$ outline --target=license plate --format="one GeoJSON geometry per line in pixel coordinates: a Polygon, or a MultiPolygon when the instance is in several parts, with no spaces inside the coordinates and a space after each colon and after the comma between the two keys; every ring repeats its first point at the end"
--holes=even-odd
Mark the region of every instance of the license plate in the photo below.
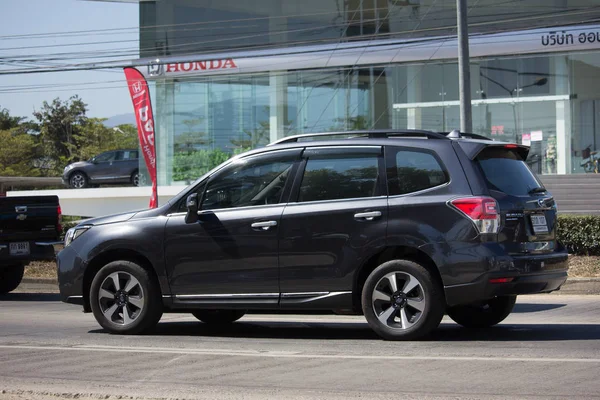
{"type": "Polygon", "coordinates": [[[30,253],[30,249],[29,242],[17,242],[15,243],[10,243],[10,245],[9,249],[10,255],[29,255],[30,253]]]}
{"type": "Polygon", "coordinates": [[[533,228],[534,233],[536,234],[545,233],[549,233],[546,219],[544,215],[532,215],[530,216],[533,228]]]}

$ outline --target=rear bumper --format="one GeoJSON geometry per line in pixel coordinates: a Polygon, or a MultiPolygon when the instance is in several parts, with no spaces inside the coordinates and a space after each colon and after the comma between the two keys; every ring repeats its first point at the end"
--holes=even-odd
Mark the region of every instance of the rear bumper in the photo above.
{"type": "Polygon", "coordinates": [[[0,242],[0,269],[2,265],[8,265],[16,263],[27,263],[31,261],[51,261],[55,260],[56,252],[58,248],[64,242],[60,241],[41,241],[37,242],[33,241],[29,241],[29,249],[30,253],[26,255],[10,255],[10,242],[0,242]]]}
{"type": "Polygon", "coordinates": [[[451,306],[470,303],[504,295],[513,295],[547,293],[560,289],[567,279],[568,263],[568,255],[566,250],[545,255],[534,255],[519,257],[504,257],[501,263],[497,263],[502,267],[483,274],[473,282],[445,287],[447,304],[451,306]],[[511,282],[495,283],[490,280],[506,277],[511,282]]]}

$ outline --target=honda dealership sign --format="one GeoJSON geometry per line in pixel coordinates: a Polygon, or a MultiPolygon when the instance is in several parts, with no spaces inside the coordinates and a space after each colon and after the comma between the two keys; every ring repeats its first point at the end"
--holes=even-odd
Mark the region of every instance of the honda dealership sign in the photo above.
{"type": "MultiPolygon", "coordinates": [[[[365,65],[428,61],[432,60],[457,59],[457,41],[455,36],[402,40],[366,40],[357,42],[312,46],[259,50],[199,56],[179,56],[149,61],[146,76],[152,78],[203,75],[265,72],[269,71],[307,69],[356,65],[365,65]]],[[[470,57],[480,57],[588,50],[600,48],[600,25],[560,27],[472,36],[470,40],[470,57]]]]}

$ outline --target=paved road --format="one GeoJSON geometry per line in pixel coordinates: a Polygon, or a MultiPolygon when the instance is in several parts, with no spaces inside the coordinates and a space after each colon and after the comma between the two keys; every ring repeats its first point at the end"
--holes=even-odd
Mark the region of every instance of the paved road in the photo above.
{"type": "Polygon", "coordinates": [[[600,398],[600,296],[552,295],[522,296],[513,314],[500,326],[490,330],[468,331],[446,319],[429,340],[408,343],[379,341],[361,317],[301,316],[247,316],[227,329],[211,329],[185,314],[165,314],[155,334],[143,336],[113,336],[101,330],[90,314],[83,314],[78,306],[59,303],[56,294],[15,293],[0,298],[0,399],[50,399],[56,396],[85,398],[296,399],[470,398],[502,399],[509,398],[600,398]]]}

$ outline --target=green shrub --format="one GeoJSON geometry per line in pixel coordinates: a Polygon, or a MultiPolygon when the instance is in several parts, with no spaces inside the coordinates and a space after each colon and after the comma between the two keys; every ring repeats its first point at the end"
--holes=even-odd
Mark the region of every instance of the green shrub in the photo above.
{"type": "Polygon", "coordinates": [[[566,246],[570,253],[580,255],[600,255],[600,216],[592,215],[579,216],[577,215],[559,215],[557,231],[558,239],[566,246]]]}

